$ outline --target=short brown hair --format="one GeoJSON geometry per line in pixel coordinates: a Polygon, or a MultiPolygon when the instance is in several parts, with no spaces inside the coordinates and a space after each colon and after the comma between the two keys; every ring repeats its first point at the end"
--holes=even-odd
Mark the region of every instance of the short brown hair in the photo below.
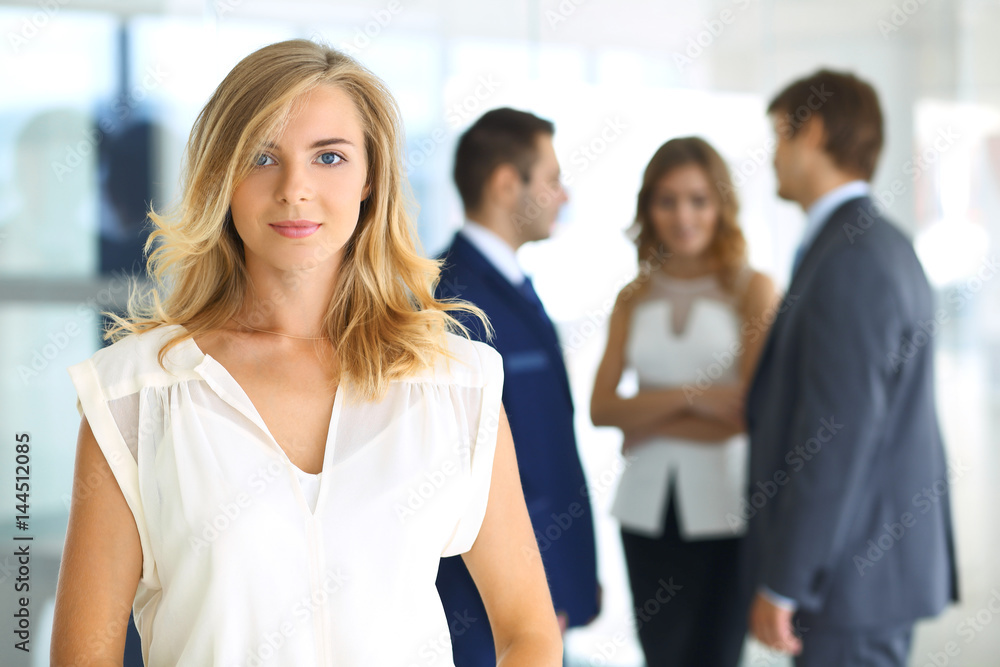
{"type": "Polygon", "coordinates": [[[794,81],[774,97],[767,109],[768,115],[775,115],[786,122],[783,130],[788,138],[793,138],[814,113],[822,120],[826,133],[825,151],[841,169],[862,176],[866,181],[872,179],[883,144],[883,117],[877,94],[871,85],[851,74],[822,69],[807,77],[794,81]]]}
{"type": "Polygon", "coordinates": [[[496,168],[502,164],[511,164],[517,169],[524,181],[529,181],[531,168],[538,159],[537,140],[539,135],[554,135],[554,126],[552,122],[538,117],[531,113],[504,107],[491,110],[478,119],[460,138],[456,151],[453,177],[466,211],[475,211],[481,206],[484,186],[496,168]]]}
{"type": "Polygon", "coordinates": [[[661,146],[651,158],[644,172],[642,184],[637,200],[635,223],[639,229],[636,242],[640,264],[646,258],[656,255],[661,243],[651,220],[650,208],[657,186],[667,174],[678,168],[693,165],[700,167],[711,185],[711,193],[719,209],[717,229],[706,252],[718,262],[721,283],[728,289],[734,289],[739,275],[747,264],[747,244],[738,222],[738,202],[728,168],[724,160],[714,148],[704,139],[692,136],[672,139],[661,146]]]}

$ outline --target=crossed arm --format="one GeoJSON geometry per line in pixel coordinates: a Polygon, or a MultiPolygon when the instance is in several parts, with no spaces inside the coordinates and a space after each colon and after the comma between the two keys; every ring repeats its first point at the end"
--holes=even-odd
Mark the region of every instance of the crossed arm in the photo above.
{"type": "Polygon", "coordinates": [[[622,447],[626,450],[637,442],[655,435],[680,438],[701,442],[719,442],[744,431],[743,408],[746,389],[752,376],[767,333],[768,312],[776,307],[777,297],[772,281],[763,274],[754,273],[740,307],[742,321],[741,332],[741,353],[738,359],[739,380],[731,384],[715,384],[705,389],[676,387],[641,391],[630,399],[618,396],[617,387],[625,367],[625,348],[628,335],[630,309],[620,294],[610,318],[607,346],[596,376],[591,404],[591,419],[596,426],[617,426],[626,436],[622,447]]]}

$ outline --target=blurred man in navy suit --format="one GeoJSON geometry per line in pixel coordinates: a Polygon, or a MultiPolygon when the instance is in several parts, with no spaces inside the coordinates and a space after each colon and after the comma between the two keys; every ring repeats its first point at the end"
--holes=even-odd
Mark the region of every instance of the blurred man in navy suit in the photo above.
{"type": "MultiPolygon", "coordinates": [[[[587,624],[598,614],[600,602],[593,523],[589,495],[575,440],[571,392],[557,334],[529,279],[518,265],[515,252],[522,244],[548,238],[567,196],[560,183],[560,168],[553,147],[554,125],[529,113],[503,107],[484,114],[461,136],[455,156],[454,177],[467,218],[446,251],[436,297],[457,297],[473,302],[485,311],[496,333],[490,343],[502,354],[505,374],[503,398],[514,440],[523,490],[549,583],[555,609],[563,629],[587,624]]],[[[493,667],[496,663],[494,643],[484,607],[465,565],[459,557],[442,559],[437,584],[450,623],[456,667],[493,667]]],[[[462,319],[478,340],[487,340],[478,319],[462,319]]]]}
{"type": "Polygon", "coordinates": [[[882,112],[874,89],[854,76],[824,70],[788,85],[768,107],[777,137],[774,161],[780,197],[798,203],[807,214],[806,230],[796,258],[788,294],[773,325],[746,402],[751,449],[746,566],[751,630],[767,646],[795,654],[797,667],[854,666],[903,667],[907,662],[915,620],[937,614],[958,595],[949,494],[949,473],[935,409],[933,338],[940,326],[935,314],[933,294],[910,241],[891,223],[870,196],[870,183],[883,142],[882,112]]]}

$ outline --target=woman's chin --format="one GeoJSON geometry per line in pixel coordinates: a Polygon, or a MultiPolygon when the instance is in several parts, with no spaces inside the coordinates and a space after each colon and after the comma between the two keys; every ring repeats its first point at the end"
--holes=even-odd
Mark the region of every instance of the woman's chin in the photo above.
{"type": "Polygon", "coordinates": [[[696,260],[702,258],[708,247],[708,244],[699,242],[674,242],[668,245],[674,259],[689,261],[696,260]]]}

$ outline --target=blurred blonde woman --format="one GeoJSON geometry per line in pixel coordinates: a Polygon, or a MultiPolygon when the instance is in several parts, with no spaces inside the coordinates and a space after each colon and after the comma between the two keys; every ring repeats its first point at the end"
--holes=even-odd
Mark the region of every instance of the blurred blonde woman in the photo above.
{"type": "Polygon", "coordinates": [[[78,392],[81,421],[69,525],[58,585],[51,664],[121,664],[129,608],[134,612],[146,665],[453,665],[448,627],[434,584],[440,557],[462,554],[486,605],[500,665],[560,665],[560,634],[521,491],[508,423],[501,403],[502,365],[493,348],[465,337],[449,311],[481,312],[470,304],[434,300],[439,263],[420,256],[406,205],[398,108],[381,80],[338,51],[300,39],[265,46],[242,60],[220,84],[197,119],[188,142],[182,200],[170,215],[151,214],[150,294],[133,294],[129,312],[106,333],[116,342],[68,369],[78,392]]]}
{"type": "Polygon", "coordinates": [[[625,437],[623,448],[627,462],[612,509],[620,525],[640,642],[649,666],[677,665],[734,666],[738,660],[745,630],[745,617],[737,592],[739,536],[745,531],[740,502],[744,493],[747,452],[742,413],[743,397],[767,331],[768,313],[776,298],[771,280],[748,267],[745,241],[737,222],[738,208],[728,170],[719,154],[703,139],[692,137],[673,139],[659,148],[646,167],[636,211],[637,241],[641,272],[618,296],[610,321],[607,347],[596,377],[591,406],[593,424],[620,427],[625,437]],[[637,371],[639,393],[625,399],[616,390],[626,367],[637,371]]]}

